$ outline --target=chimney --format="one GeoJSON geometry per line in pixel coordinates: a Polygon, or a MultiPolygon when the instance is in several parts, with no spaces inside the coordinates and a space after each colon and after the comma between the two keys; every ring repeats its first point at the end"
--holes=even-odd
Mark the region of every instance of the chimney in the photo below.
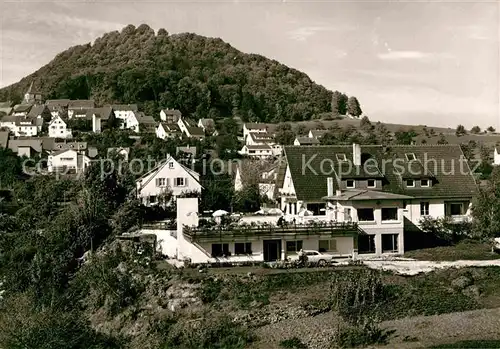
{"type": "Polygon", "coordinates": [[[327,180],[327,195],[328,197],[332,197],[333,195],[333,177],[328,177],[327,180]]]}
{"type": "Polygon", "coordinates": [[[353,143],[353,165],[358,166],[362,165],[361,164],[361,148],[359,144],[353,143]]]}

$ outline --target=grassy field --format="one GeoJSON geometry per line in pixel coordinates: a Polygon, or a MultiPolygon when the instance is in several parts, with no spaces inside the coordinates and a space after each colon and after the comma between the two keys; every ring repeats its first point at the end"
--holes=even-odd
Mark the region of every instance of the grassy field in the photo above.
{"type": "Polygon", "coordinates": [[[473,260],[481,260],[500,259],[500,254],[491,252],[491,245],[484,243],[461,243],[453,246],[437,247],[406,252],[404,257],[418,259],[418,260],[439,261],[473,260]]]}
{"type": "Polygon", "coordinates": [[[451,344],[444,344],[430,347],[429,349],[452,349],[452,348],[456,349],[460,348],[461,349],[493,349],[500,348],[500,340],[472,340],[468,341],[463,341],[451,344]]]}

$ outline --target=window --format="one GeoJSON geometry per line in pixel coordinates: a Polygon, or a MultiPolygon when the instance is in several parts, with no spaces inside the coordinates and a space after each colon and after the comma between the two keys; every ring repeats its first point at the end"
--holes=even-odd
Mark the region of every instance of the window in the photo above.
{"type": "Polygon", "coordinates": [[[382,253],[393,253],[398,252],[398,235],[400,234],[382,234],[382,253]]]}
{"type": "Polygon", "coordinates": [[[383,208],[381,209],[382,217],[382,221],[397,221],[398,219],[398,209],[394,207],[392,208],[383,208]]]}
{"type": "Polygon", "coordinates": [[[415,154],[413,153],[406,153],[405,156],[408,162],[409,161],[416,160],[415,154]]]}
{"type": "Polygon", "coordinates": [[[364,254],[375,253],[375,236],[373,235],[359,235],[358,238],[358,253],[360,254],[364,254]]]}
{"type": "Polygon", "coordinates": [[[451,203],[450,206],[450,215],[454,216],[458,215],[462,215],[463,213],[463,204],[461,203],[451,203]]]}
{"type": "Polygon", "coordinates": [[[166,178],[157,178],[156,181],[156,186],[159,187],[165,187],[166,185],[166,178]]]}
{"type": "Polygon", "coordinates": [[[361,221],[374,221],[374,210],[371,208],[361,208],[357,210],[358,216],[358,220],[361,221]]]}
{"type": "Polygon", "coordinates": [[[429,202],[420,202],[420,214],[421,216],[425,216],[429,215],[429,202]]]}
{"type": "Polygon", "coordinates": [[[169,169],[173,169],[174,167],[174,163],[173,162],[169,162],[169,169]]]}
{"type": "Polygon", "coordinates": [[[406,186],[409,187],[415,187],[415,181],[412,179],[407,179],[406,182],[406,186]]]}
{"type": "Polygon", "coordinates": [[[355,181],[353,180],[346,180],[346,188],[355,188],[355,181]]]}
{"type": "Polygon", "coordinates": [[[428,179],[422,179],[421,182],[421,187],[429,187],[430,185],[430,183],[428,179]]]}
{"type": "Polygon", "coordinates": [[[346,161],[347,159],[345,154],[341,153],[342,154],[336,154],[336,157],[338,161],[346,161]]]}
{"type": "Polygon", "coordinates": [[[223,257],[228,256],[230,255],[229,250],[229,244],[227,243],[218,243],[216,244],[212,244],[212,257],[223,257]]]}
{"type": "Polygon", "coordinates": [[[328,252],[337,251],[336,240],[334,239],[330,240],[319,240],[319,246],[318,251],[321,252],[328,252]]]}
{"type": "Polygon", "coordinates": [[[295,253],[301,250],[302,248],[302,240],[299,240],[295,241],[286,241],[286,252],[289,253],[295,253]]]}
{"type": "Polygon", "coordinates": [[[181,177],[177,177],[179,178],[175,178],[174,182],[175,186],[185,186],[185,179],[181,177]]]}
{"type": "Polygon", "coordinates": [[[252,254],[251,245],[251,243],[250,242],[247,242],[243,243],[235,243],[235,247],[234,249],[235,255],[247,255],[252,254]]]}
{"type": "Polygon", "coordinates": [[[367,183],[367,187],[370,188],[375,188],[376,186],[376,181],[372,179],[368,179],[367,183]]]}
{"type": "Polygon", "coordinates": [[[157,199],[156,201],[157,197],[153,195],[151,196],[149,196],[149,201],[151,204],[156,203],[157,199]]]}

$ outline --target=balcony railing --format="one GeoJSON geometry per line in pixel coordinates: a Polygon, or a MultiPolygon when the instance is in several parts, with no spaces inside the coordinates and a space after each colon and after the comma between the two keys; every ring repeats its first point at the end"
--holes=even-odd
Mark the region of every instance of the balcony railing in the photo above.
{"type": "Polygon", "coordinates": [[[231,226],[201,227],[190,227],[184,226],[183,231],[184,235],[192,240],[235,238],[270,238],[270,239],[289,236],[332,236],[356,236],[359,232],[358,227],[356,223],[340,222],[328,222],[330,223],[307,224],[308,225],[290,224],[282,227],[270,225],[251,226],[243,226],[239,225],[231,226]]]}

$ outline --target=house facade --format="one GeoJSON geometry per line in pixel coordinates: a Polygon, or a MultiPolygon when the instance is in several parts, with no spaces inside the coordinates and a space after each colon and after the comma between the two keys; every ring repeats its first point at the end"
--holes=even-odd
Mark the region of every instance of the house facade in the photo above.
{"type": "Polygon", "coordinates": [[[134,113],[139,111],[138,110],[138,106],[135,104],[120,105],[116,104],[117,105],[106,106],[109,108],[113,110],[114,115],[117,119],[122,120],[122,123],[121,128],[127,128],[125,122],[127,119],[132,118],[134,113]]]}
{"type": "Polygon", "coordinates": [[[171,194],[173,198],[185,193],[192,192],[201,192],[200,178],[199,174],[176,161],[172,156],[168,156],[166,160],[162,161],[161,164],[141,177],[136,182],[136,186],[137,196],[145,205],[150,206],[167,203],[162,202],[162,195],[171,194]]]}
{"type": "Polygon", "coordinates": [[[321,220],[330,220],[333,215],[335,221],[349,221],[356,222],[364,233],[360,237],[358,249],[360,254],[404,253],[404,230],[418,228],[424,217],[448,217],[452,220],[458,222],[469,219],[471,201],[476,192],[477,188],[474,178],[466,162],[459,145],[419,146],[354,146],[332,146],[284,147],[287,164],[280,190],[281,209],[288,215],[298,216],[305,211],[321,220]],[[392,253],[388,245],[391,240],[393,244],[392,253]],[[384,236],[389,233],[392,237],[384,236]]]}
{"type": "Polygon", "coordinates": [[[83,154],[73,149],[66,149],[53,152],[48,157],[48,172],[66,172],[79,173],[84,171],[90,164],[90,158],[83,154]]]}
{"type": "Polygon", "coordinates": [[[161,139],[174,138],[181,137],[182,133],[179,128],[177,124],[173,123],[160,122],[156,128],[155,132],[157,137],[161,139]]]}
{"type": "Polygon", "coordinates": [[[246,141],[247,136],[251,133],[267,133],[268,129],[267,125],[266,124],[256,123],[245,123],[243,126],[243,137],[246,141]]]}
{"type": "Polygon", "coordinates": [[[55,116],[50,122],[48,126],[48,133],[49,137],[54,138],[72,138],[72,134],[71,129],[69,129],[68,130],[66,122],[59,116],[55,116]]]}
{"type": "Polygon", "coordinates": [[[96,107],[95,102],[94,100],[70,100],[68,103],[68,110],[67,114],[70,119],[74,117],[76,118],[81,117],[85,117],[87,116],[87,112],[89,109],[93,109],[96,107]]]}
{"type": "Polygon", "coordinates": [[[238,152],[242,155],[247,156],[251,158],[258,159],[265,159],[270,158],[274,156],[274,152],[272,147],[266,144],[262,144],[264,145],[244,145],[240,151],[238,152]]]}
{"type": "Polygon", "coordinates": [[[160,112],[160,120],[169,124],[173,124],[178,122],[181,118],[182,117],[182,113],[178,110],[174,109],[170,109],[166,108],[168,109],[162,109],[160,112]]]}

